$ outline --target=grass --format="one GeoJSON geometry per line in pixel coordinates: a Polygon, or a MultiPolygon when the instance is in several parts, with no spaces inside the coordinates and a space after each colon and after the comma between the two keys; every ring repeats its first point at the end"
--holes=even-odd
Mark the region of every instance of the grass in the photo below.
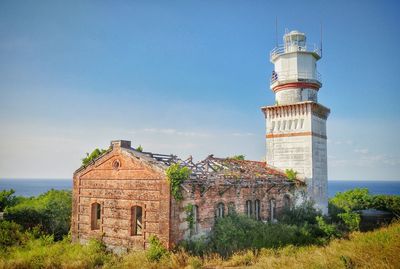
{"type": "Polygon", "coordinates": [[[262,249],[258,251],[249,250],[235,253],[227,260],[216,254],[203,257],[193,256],[184,251],[169,252],[157,261],[150,261],[146,251],[132,252],[122,256],[118,256],[108,253],[100,243],[93,241],[84,246],[70,243],[68,239],[57,242],[53,242],[50,237],[43,237],[39,239],[32,239],[22,246],[7,247],[0,252],[0,268],[115,268],[119,269],[130,268],[153,269],[159,268],[172,269],[185,268],[189,269],[208,268],[250,268],[254,269],[265,268],[400,268],[400,221],[385,228],[366,233],[355,232],[351,234],[348,239],[336,239],[324,246],[288,246],[276,249],[262,249]]]}

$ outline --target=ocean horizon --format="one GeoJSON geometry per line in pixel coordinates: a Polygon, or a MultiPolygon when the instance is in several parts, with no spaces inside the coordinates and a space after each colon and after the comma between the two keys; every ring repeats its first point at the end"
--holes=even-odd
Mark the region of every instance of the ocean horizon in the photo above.
{"type": "MultiPolygon", "coordinates": [[[[72,190],[72,179],[0,179],[0,190],[10,189],[14,189],[16,195],[28,197],[32,196],[36,196],[51,189],[62,190],[72,190]]],[[[356,188],[367,188],[371,194],[400,195],[400,180],[328,180],[328,196],[333,197],[336,193],[356,188]]]]}

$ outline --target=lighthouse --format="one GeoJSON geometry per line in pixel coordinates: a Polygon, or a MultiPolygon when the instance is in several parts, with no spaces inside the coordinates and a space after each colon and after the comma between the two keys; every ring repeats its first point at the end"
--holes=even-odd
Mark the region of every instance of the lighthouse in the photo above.
{"type": "Polygon", "coordinates": [[[321,77],[317,70],[317,62],[322,56],[320,47],[307,45],[306,35],[298,31],[290,31],[283,36],[283,45],[276,46],[270,53],[270,60],[274,66],[270,80],[270,87],[275,95],[275,104],[261,108],[266,118],[266,145],[267,149],[266,160],[268,164],[284,170],[291,169],[297,172],[299,177],[304,178],[306,183],[308,196],[313,199],[316,205],[323,213],[327,214],[327,142],[326,123],[330,110],[318,102],[318,92],[322,86],[321,77]]]}

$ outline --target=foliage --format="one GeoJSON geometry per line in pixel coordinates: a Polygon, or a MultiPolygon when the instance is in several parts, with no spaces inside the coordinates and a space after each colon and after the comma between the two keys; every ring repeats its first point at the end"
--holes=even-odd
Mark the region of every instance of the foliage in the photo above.
{"type": "Polygon", "coordinates": [[[361,221],[361,218],[359,214],[354,212],[347,212],[343,213],[340,213],[337,215],[343,222],[346,226],[348,230],[352,231],[356,231],[359,230],[359,226],[361,221]]]}
{"type": "Polygon", "coordinates": [[[298,172],[295,171],[292,169],[286,169],[285,172],[286,175],[289,180],[294,181],[296,178],[297,180],[297,176],[298,172]]]}
{"type": "Polygon", "coordinates": [[[334,197],[330,199],[329,204],[329,213],[334,216],[340,213],[370,208],[372,200],[372,196],[369,193],[368,189],[361,189],[357,188],[348,191],[342,192],[337,193],[334,197]]]}
{"type": "Polygon", "coordinates": [[[224,218],[218,218],[211,234],[210,243],[212,250],[224,256],[228,256],[237,251],[248,249],[258,249],[267,247],[272,248],[280,247],[291,244],[296,245],[304,245],[318,243],[318,239],[313,236],[308,226],[307,225],[301,226],[290,225],[277,223],[278,224],[265,223],[258,221],[243,215],[232,214],[224,218]]]}
{"type": "Polygon", "coordinates": [[[278,268],[282,269],[289,268],[400,268],[400,257],[398,253],[400,246],[400,223],[396,222],[388,227],[366,233],[354,232],[346,239],[335,239],[324,246],[309,245],[305,246],[298,246],[288,245],[276,249],[264,248],[257,251],[249,250],[236,252],[227,260],[216,254],[210,254],[203,257],[192,256],[188,253],[181,250],[173,253],[168,252],[159,259],[151,261],[148,257],[148,251],[136,251],[120,256],[107,252],[103,244],[97,241],[91,241],[85,245],[71,243],[68,237],[54,243],[51,236],[42,236],[36,239],[30,239],[22,245],[7,247],[4,251],[0,251],[0,269],[11,268],[66,268],[70,269],[79,268],[136,268],[147,269],[164,268],[168,269],[187,268],[220,268],[249,266],[249,268],[278,268]]]}
{"type": "Polygon", "coordinates": [[[317,216],[316,219],[319,230],[323,233],[323,236],[329,240],[335,238],[340,238],[342,235],[340,231],[338,229],[336,225],[327,223],[325,219],[321,216],[317,216]]]}
{"type": "Polygon", "coordinates": [[[87,165],[95,159],[99,157],[101,155],[107,151],[107,149],[102,149],[96,148],[89,154],[90,153],[86,153],[86,157],[82,159],[82,165],[86,166],[87,165]]]}
{"type": "Polygon", "coordinates": [[[99,241],[89,241],[88,245],[75,244],[71,243],[68,237],[61,241],[54,242],[52,236],[47,235],[36,239],[30,239],[24,244],[26,245],[9,247],[5,252],[0,253],[0,268],[84,268],[98,268],[106,263],[110,263],[114,256],[106,252],[104,247],[99,241]]]}
{"type": "Polygon", "coordinates": [[[301,201],[297,202],[293,201],[292,203],[293,205],[289,208],[284,208],[282,214],[279,218],[280,222],[285,224],[296,225],[300,226],[306,224],[317,224],[316,217],[321,215],[321,212],[316,209],[314,201],[307,197],[306,193],[302,193],[299,198],[298,196],[293,200],[297,199],[301,201]]]}
{"type": "Polygon", "coordinates": [[[21,225],[25,230],[39,225],[43,231],[49,234],[54,234],[55,239],[58,240],[62,239],[63,235],[68,234],[70,223],[71,210],[72,202],[71,191],[51,190],[36,197],[33,197],[26,199],[12,207],[8,207],[5,212],[5,218],[8,220],[13,221],[21,225]]]}
{"type": "Polygon", "coordinates": [[[13,222],[5,221],[0,221],[0,249],[3,249],[4,247],[21,244],[25,239],[26,236],[23,234],[21,226],[13,222]]]}
{"type": "Polygon", "coordinates": [[[397,218],[400,218],[400,196],[398,195],[376,195],[372,196],[370,207],[373,208],[381,210],[385,210],[390,212],[394,214],[397,218]]]}
{"type": "Polygon", "coordinates": [[[187,204],[189,205],[185,206],[186,219],[185,219],[188,224],[190,230],[192,230],[194,226],[194,211],[193,213],[194,208],[193,204],[187,204]]]}
{"type": "Polygon", "coordinates": [[[15,191],[16,190],[11,189],[9,190],[4,190],[0,191],[0,212],[3,212],[6,207],[15,205],[18,202],[19,198],[14,195],[15,191]]]}
{"type": "Polygon", "coordinates": [[[245,155],[241,155],[243,154],[239,155],[235,155],[230,157],[228,157],[228,159],[237,160],[245,160],[245,155]]]}
{"type": "Polygon", "coordinates": [[[400,196],[382,195],[371,195],[367,189],[355,189],[338,193],[329,201],[329,212],[333,220],[341,223],[350,231],[358,230],[361,219],[359,214],[355,211],[360,210],[373,208],[388,211],[394,214],[398,219],[400,216],[400,196]]]}
{"type": "Polygon", "coordinates": [[[168,255],[168,250],[166,249],[155,235],[151,235],[149,238],[150,247],[149,248],[147,252],[147,258],[151,261],[158,261],[165,256],[168,255]]]}
{"type": "Polygon", "coordinates": [[[176,201],[179,201],[183,199],[183,197],[181,191],[181,185],[185,180],[189,179],[191,172],[189,168],[187,167],[181,167],[180,164],[176,163],[177,164],[173,164],[167,169],[166,174],[167,174],[167,178],[171,187],[171,190],[172,194],[176,201]]]}
{"type": "Polygon", "coordinates": [[[136,151],[143,152],[143,148],[140,144],[136,149],[136,151]]]}

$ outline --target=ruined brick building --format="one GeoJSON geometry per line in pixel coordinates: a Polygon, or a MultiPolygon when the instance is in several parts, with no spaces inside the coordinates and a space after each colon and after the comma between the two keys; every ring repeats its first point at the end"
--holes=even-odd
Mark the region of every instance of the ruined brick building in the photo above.
{"type": "Polygon", "coordinates": [[[112,141],[110,149],[90,164],[77,170],[74,174],[73,194],[72,234],[74,240],[84,242],[91,238],[101,238],[105,244],[111,248],[145,249],[149,235],[156,235],[169,249],[181,240],[206,234],[210,231],[216,218],[235,212],[245,214],[261,221],[273,221],[282,208],[290,204],[295,186],[301,182],[288,180],[284,173],[268,166],[265,162],[237,160],[210,156],[202,161],[195,163],[190,159],[182,160],[173,155],[165,155],[138,151],[132,148],[130,141],[112,141]],[[182,184],[182,201],[176,201],[172,195],[166,175],[167,168],[176,162],[191,169],[191,177],[182,184]],[[191,223],[187,219],[189,214],[193,217],[191,223]]]}
{"type": "Polygon", "coordinates": [[[327,178],[326,141],[326,121],[330,110],[317,103],[317,93],[322,84],[316,69],[316,61],[322,57],[317,50],[308,51],[305,42],[305,35],[294,30],[284,36],[285,46],[274,49],[271,53],[271,60],[275,65],[271,81],[271,89],[275,92],[277,105],[262,108],[267,121],[267,149],[266,162],[217,158],[211,155],[202,161],[194,163],[191,158],[183,160],[176,156],[137,151],[131,147],[131,141],[112,141],[109,150],[87,165],[74,172],[73,183],[72,236],[75,241],[84,242],[91,238],[100,238],[107,246],[116,250],[147,248],[149,235],[156,235],[169,249],[183,239],[194,238],[208,233],[217,219],[233,212],[244,214],[261,221],[274,221],[283,208],[293,203],[294,193],[305,182],[298,180],[289,180],[282,170],[294,168],[306,182],[308,195],[315,200],[321,209],[326,208],[327,178]],[[181,184],[182,200],[178,201],[173,197],[166,173],[169,166],[177,165],[191,169],[190,177],[181,184]]]}

